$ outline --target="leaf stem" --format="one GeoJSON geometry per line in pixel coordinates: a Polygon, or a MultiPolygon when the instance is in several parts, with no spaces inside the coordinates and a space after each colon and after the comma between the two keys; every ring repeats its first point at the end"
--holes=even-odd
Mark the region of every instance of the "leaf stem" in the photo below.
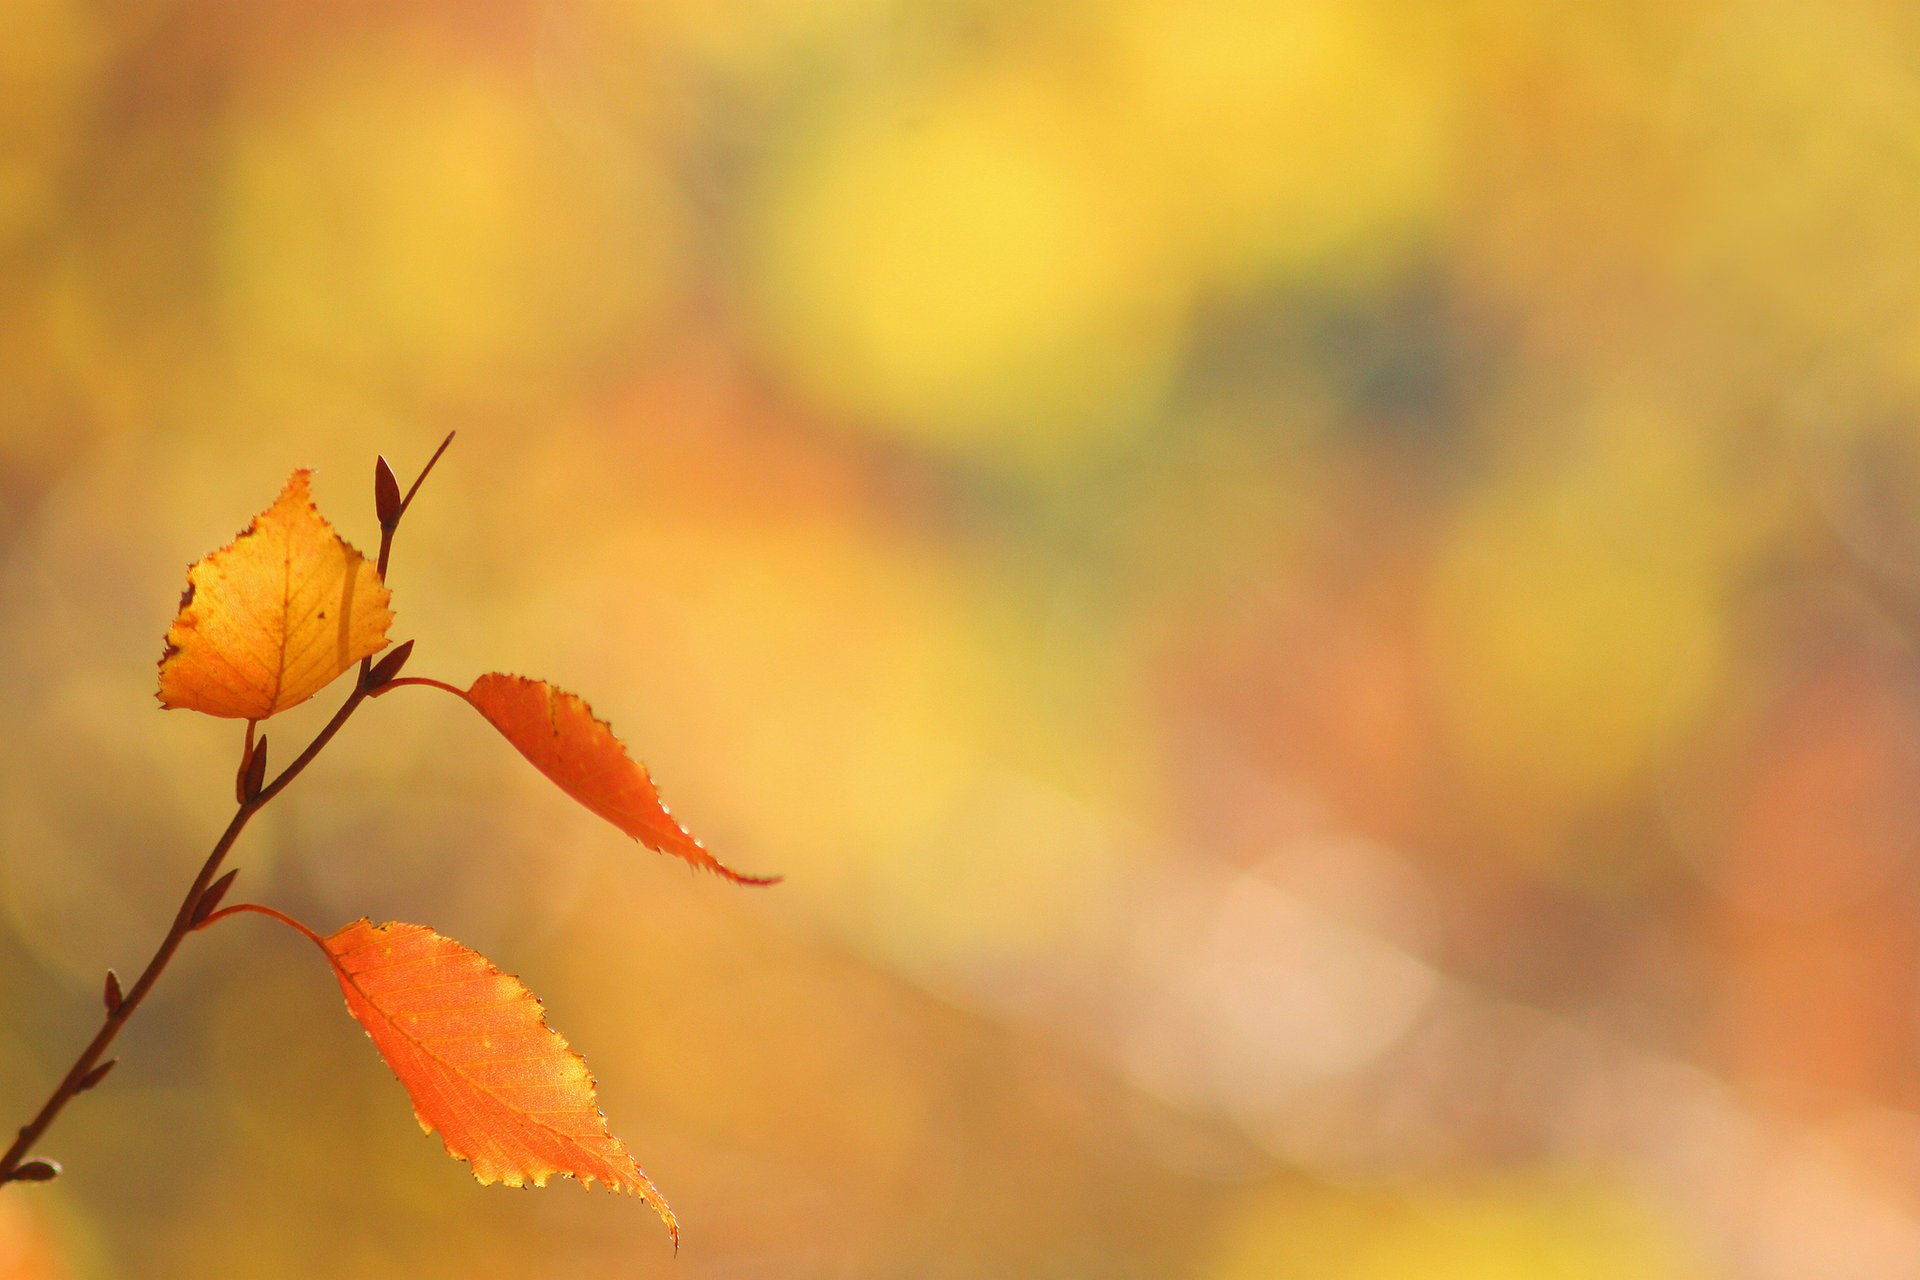
{"type": "Polygon", "coordinates": [[[447,683],[430,677],[398,677],[387,682],[372,692],[371,696],[377,697],[396,687],[412,685],[429,687],[442,690],[467,701],[467,692],[447,683]]]}
{"type": "Polygon", "coordinates": [[[325,950],[325,940],[314,930],[302,922],[274,908],[259,903],[239,903],[211,913],[195,927],[196,931],[207,928],[218,921],[243,912],[263,915],[276,920],[302,934],[325,950]]]}

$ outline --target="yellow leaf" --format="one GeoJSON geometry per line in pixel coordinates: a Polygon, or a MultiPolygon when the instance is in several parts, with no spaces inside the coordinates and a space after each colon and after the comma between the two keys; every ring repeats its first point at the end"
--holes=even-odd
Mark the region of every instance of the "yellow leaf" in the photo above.
{"type": "Polygon", "coordinates": [[[159,671],[159,699],[164,707],[194,709],[214,716],[261,720],[308,699],[359,660],[384,648],[392,616],[388,592],[374,566],[339,536],[310,501],[308,469],[295,471],[277,500],[228,546],[192,565],[180,610],[169,628],[159,671]]]}

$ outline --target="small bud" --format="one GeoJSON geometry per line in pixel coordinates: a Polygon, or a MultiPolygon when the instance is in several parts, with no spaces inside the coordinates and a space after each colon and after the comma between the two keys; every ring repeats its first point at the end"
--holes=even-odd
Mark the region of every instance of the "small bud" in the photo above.
{"type": "Polygon", "coordinates": [[[365,687],[369,690],[378,689],[398,676],[411,654],[414,644],[414,640],[408,640],[393,649],[382,657],[369,671],[365,687]]]}
{"type": "Polygon", "coordinates": [[[42,1159],[34,1159],[21,1164],[13,1172],[7,1180],[29,1182],[48,1182],[58,1177],[61,1172],[61,1167],[57,1161],[42,1159]]]}
{"type": "Polygon", "coordinates": [[[106,972],[103,993],[103,1003],[109,1015],[117,1013],[123,1004],[124,998],[122,988],[116,972],[111,968],[106,972]]]}
{"type": "Polygon", "coordinates": [[[246,803],[256,798],[262,790],[267,762],[267,736],[262,734],[248,758],[240,786],[240,803],[246,803]]]}
{"type": "Polygon", "coordinates": [[[397,480],[384,456],[377,458],[374,480],[376,511],[382,529],[392,529],[397,523],[401,515],[402,500],[397,480]]]}
{"type": "Polygon", "coordinates": [[[218,907],[239,873],[239,867],[227,872],[212,884],[201,896],[195,908],[191,923],[196,927],[204,922],[218,907]]]}
{"type": "Polygon", "coordinates": [[[75,1093],[81,1093],[91,1090],[101,1082],[117,1063],[118,1059],[113,1058],[97,1065],[84,1076],[75,1087],[75,1093]]]}

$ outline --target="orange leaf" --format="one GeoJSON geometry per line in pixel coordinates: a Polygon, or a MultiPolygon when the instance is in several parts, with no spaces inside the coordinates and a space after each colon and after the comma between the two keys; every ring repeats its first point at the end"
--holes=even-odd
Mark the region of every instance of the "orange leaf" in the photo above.
{"type": "Polygon", "coordinates": [[[439,1132],[449,1154],[469,1163],[478,1182],[543,1186],[555,1173],[602,1184],[614,1192],[639,1195],[658,1213],[678,1246],[678,1227],[672,1211],[622,1143],[611,1134],[597,1104],[594,1080],[582,1058],[545,1023],[541,1004],[525,986],[476,952],[421,925],[394,922],[377,926],[363,918],[318,941],[329,958],[351,1011],[407,1091],[424,1132],[439,1132]]]}
{"type": "Polygon", "coordinates": [[[633,760],[607,723],[596,718],[584,700],[542,681],[491,672],[476,679],[463,696],[531,763],[579,803],[653,850],[671,854],[737,883],[759,885],[775,883],[780,877],[755,877],[737,873],[720,862],[672,817],[643,764],[633,760]]]}
{"type": "Polygon", "coordinates": [[[168,630],[159,670],[159,698],[164,707],[195,709],[215,716],[261,720],[308,699],[363,657],[385,648],[392,618],[388,592],[375,567],[340,537],[309,500],[309,470],[295,470],[278,499],[229,545],[191,566],[180,609],[168,630]]]}

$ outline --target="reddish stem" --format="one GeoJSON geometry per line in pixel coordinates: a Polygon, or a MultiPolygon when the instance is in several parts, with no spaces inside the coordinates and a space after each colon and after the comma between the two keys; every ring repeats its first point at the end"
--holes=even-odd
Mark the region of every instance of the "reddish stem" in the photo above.
{"type": "Polygon", "coordinates": [[[467,700],[467,692],[443,681],[427,677],[398,677],[383,684],[380,688],[373,691],[372,696],[380,697],[393,688],[410,685],[430,687],[442,690],[463,700],[467,700]]]}
{"type": "Polygon", "coordinates": [[[263,915],[278,921],[302,934],[325,950],[325,941],[318,933],[302,922],[272,907],[255,903],[240,903],[213,912],[195,927],[196,931],[206,929],[218,921],[243,912],[263,915]]]}

